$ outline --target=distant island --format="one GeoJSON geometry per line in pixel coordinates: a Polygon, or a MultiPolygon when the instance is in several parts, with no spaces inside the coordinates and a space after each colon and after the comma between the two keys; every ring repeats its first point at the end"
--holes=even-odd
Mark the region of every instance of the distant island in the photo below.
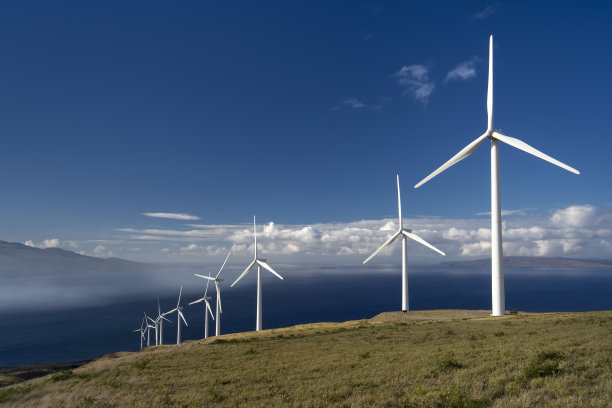
{"type": "Polygon", "coordinates": [[[141,272],[156,267],[153,265],[116,258],[100,258],[83,255],[70,251],[58,248],[48,248],[44,249],[28,246],[20,243],[0,241],[0,277],[6,278],[36,276],[62,275],[78,273],[98,273],[141,272]]]}
{"type": "MultiPolygon", "coordinates": [[[[612,260],[564,258],[560,257],[531,257],[509,256],[503,258],[503,264],[505,267],[522,268],[612,268],[612,260]]],[[[441,263],[444,265],[458,267],[490,267],[491,263],[491,258],[477,260],[445,262],[441,263]]]]}

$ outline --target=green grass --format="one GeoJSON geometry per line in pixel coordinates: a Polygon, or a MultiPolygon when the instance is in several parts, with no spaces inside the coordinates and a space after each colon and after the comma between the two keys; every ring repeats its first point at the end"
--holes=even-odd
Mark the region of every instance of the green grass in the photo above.
{"type": "Polygon", "coordinates": [[[339,323],[319,323],[265,331],[242,333],[169,346],[153,347],[138,353],[116,353],[77,368],[0,389],[0,406],[23,407],[208,407],[399,407],[612,407],[612,312],[531,314],[522,312],[495,318],[487,316],[488,312],[452,311],[386,313],[367,320],[339,323]]]}

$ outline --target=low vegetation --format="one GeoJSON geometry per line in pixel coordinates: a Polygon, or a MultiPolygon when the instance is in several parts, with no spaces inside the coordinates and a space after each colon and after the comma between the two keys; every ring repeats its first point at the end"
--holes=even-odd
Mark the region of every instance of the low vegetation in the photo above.
{"type": "Polygon", "coordinates": [[[612,407],[612,312],[527,314],[519,312],[499,318],[490,318],[485,311],[417,311],[385,313],[371,319],[341,323],[318,323],[279,329],[235,334],[170,346],[152,347],[138,353],[117,353],[105,356],[83,366],[0,388],[0,407],[276,407],[579,407],[612,407]]]}

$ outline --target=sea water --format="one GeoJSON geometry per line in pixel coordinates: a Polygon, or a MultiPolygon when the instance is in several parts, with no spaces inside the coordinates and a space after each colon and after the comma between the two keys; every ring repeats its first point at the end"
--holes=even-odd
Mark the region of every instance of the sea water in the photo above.
{"type": "MultiPolygon", "coordinates": [[[[157,316],[157,301],[154,294],[141,294],[137,296],[120,297],[109,303],[66,306],[62,308],[14,309],[0,311],[0,367],[48,362],[87,360],[108,353],[122,351],[138,351],[140,344],[139,334],[132,331],[140,327],[144,312],[153,317],[157,316]]],[[[394,311],[401,309],[401,267],[394,266],[384,270],[357,274],[339,270],[300,272],[299,277],[286,274],[283,281],[263,272],[263,328],[268,329],[313,322],[335,322],[373,317],[381,312],[394,311]]],[[[532,312],[576,312],[612,309],[612,270],[556,269],[531,269],[505,268],[506,308],[532,312]]],[[[459,269],[446,266],[410,267],[409,278],[409,302],[411,310],[440,309],[491,309],[490,276],[486,268],[459,269]]],[[[256,292],[253,278],[230,289],[227,281],[222,283],[222,307],[221,334],[255,330],[256,292]]],[[[202,296],[201,287],[184,287],[181,304],[189,326],[180,328],[182,340],[201,339],[204,331],[204,303],[188,306],[189,302],[202,296]]],[[[176,307],[178,288],[168,288],[160,298],[162,312],[176,307]]],[[[164,344],[176,344],[177,315],[166,316],[173,322],[164,324],[164,344]]],[[[213,311],[215,307],[215,292],[212,284],[209,289],[213,311]]],[[[214,335],[215,323],[209,316],[209,335],[214,335]]],[[[150,343],[154,345],[154,333],[152,329],[150,343]]]]}

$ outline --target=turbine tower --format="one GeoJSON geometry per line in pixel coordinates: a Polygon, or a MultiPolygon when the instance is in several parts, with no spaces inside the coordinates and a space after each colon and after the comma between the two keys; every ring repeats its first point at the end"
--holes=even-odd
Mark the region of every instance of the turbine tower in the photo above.
{"type": "Polygon", "coordinates": [[[488,124],[486,132],[469,144],[449,160],[417,184],[416,189],[446,169],[467,157],[482,143],[488,138],[491,142],[491,234],[492,284],[492,315],[497,317],[505,314],[505,298],[503,264],[500,193],[499,156],[498,145],[500,141],[558,166],[575,174],[581,173],[577,170],[543,153],[520,140],[505,135],[493,128],[493,38],[491,34],[489,48],[489,68],[487,102],[488,124]]]}
{"type": "Polygon", "coordinates": [[[445,256],[445,253],[441,251],[412,232],[412,230],[403,228],[403,222],[400,191],[399,178],[397,174],[398,211],[399,215],[399,230],[393,235],[366,259],[362,262],[364,264],[371,260],[376,255],[386,247],[392,244],[400,235],[402,239],[402,311],[409,311],[408,292],[407,259],[407,238],[410,238],[445,256]]]}
{"type": "Polygon", "coordinates": [[[163,314],[167,314],[172,313],[176,311],[177,313],[177,344],[180,344],[181,340],[181,326],[180,319],[182,319],[187,327],[188,325],[182,312],[183,308],[183,307],[180,306],[180,302],[182,293],[182,285],[180,289],[177,305],[176,308],[173,309],[163,314]]]}
{"type": "MultiPolygon", "coordinates": [[[[203,297],[199,299],[189,303],[189,305],[197,304],[198,303],[205,302],[204,315],[204,323],[205,321],[204,330],[204,339],[208,338],[208,318],[207,311],[209,312],[213,320],[215,319],[209,302],[212,298],[207,296],[207,292],[210,281],[209,279],[206,284],[205,292],[203,297]]],[[[196,276],[200,276],[197,273],[196,276]]]]}
{"type": "Polygon", "coordinates": [[[232,287],[243,277],[257,264],[257,303],[256,326],[256,331],[260,331],[262,327],[262,308],[261,285],[261,267],[266,269],[275,275],[282,280],[284,278],[276,272],[266,263],[266,259],[258,258],[257,241],[256,228],[255,215],[254,218],[254,248],[255,256],[253,261],[249,264],[245,270],[234,282],[230,287],[232,287]]]}
{"type": "MultiPolygon", "coordinates": [[[[219,278],[219,276],[223,269],[231,253],[231,249],[227,256],[215,278],[207,276],[196,274],[194,275],[209,280],[207,282],[213,281],[215,282],[216,296],[216,329],[215,336],[220,336],[220,314],[222,313],[221,300],[220,287],[220,283],[224,280],[219,278]]],[[[205,300],[207,305],[210,310],[210,305],[208,304],[208,300],[205,299],[206,294],[202,299],[191,303],[196,303],[200,301],[205,300]]],[[[207,336],[207,327],[205,330],[205,339],[207,336]]],[[[207,325],[208,321],[206,316],[205,325],[207,325]]],[[[208,282],[207,284],[208,289],[208,282]]]]}

